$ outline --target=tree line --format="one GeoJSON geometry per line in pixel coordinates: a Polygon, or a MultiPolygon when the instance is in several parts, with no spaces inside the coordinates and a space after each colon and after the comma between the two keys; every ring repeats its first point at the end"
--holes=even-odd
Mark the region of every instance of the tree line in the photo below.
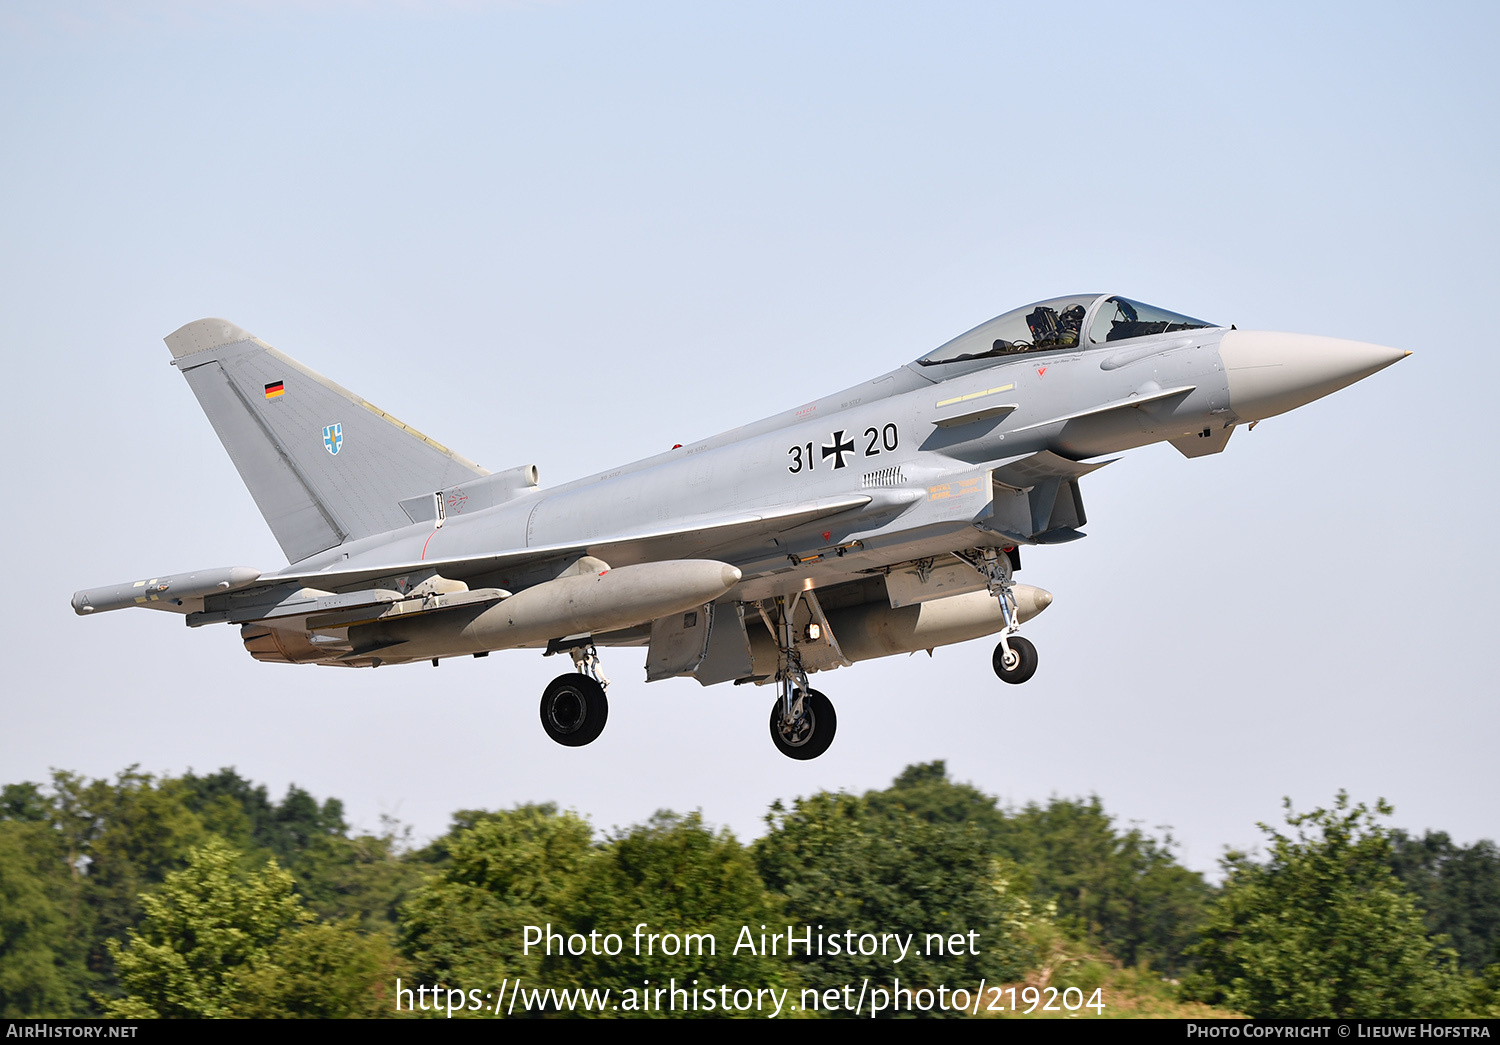
{"type": "Polygon", "coordinates": [[[351,832],[337,799],[320,801],[295,785],[278,801],[233,770],[159,778],[131,768],[106,781],[66,774],[0,787],[0,1016],[375,1017],[396,1015],[396,981],[483,994],[515,980],[539,986],[623,989],[673,981],[827,992],[855,982],[1029,986],[1047,990],[1133,984],[1198,1012],[1292,1017],[1500,1015],[1500,853],[1491,841],[1461,847],[1441,832],[1415,837],[1383,826],[1390,807],[1357,805],[1341,793],[1330,806],[1299,813],[1288,803],[1284,825],[1265,829],[1263,854],[1227,853],[1220,886],[1179,864],[1172,841],[1114,821],[1097,797],[1006,807],[932,763],[908,767],[888,788],[863,794],[820,792],[768,810],[765,835],[747,844],[689,814],[660,813],[645,823],[600,837],[584,818],[548,805],[457,812],[444,836],[419,847],[394,823],[377,834],[351,832]],[[731,948],[743,933],[783,932],[789,926],[857,937],[972,933],[983,945],[935,954],[914,947],[901,960],[851,947],[731,948]],[[640,926],[719,941],[717,951],[526,947],[528,926],[583,940],[640,926]]]}

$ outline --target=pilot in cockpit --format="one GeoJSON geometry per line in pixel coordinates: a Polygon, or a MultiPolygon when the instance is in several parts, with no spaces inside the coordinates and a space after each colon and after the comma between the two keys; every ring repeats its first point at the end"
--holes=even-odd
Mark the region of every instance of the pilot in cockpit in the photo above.
{"type": "Polygon", "coordinates": [[[1026,316],[1026,321],[1032,335],[1032,349],[1073,347],[1077,345],[1081,336],[1081,330],[1086,310],[1082,304],[1073,304],[1059,312],[1048,306],[1039,306],[1026,316]]]}

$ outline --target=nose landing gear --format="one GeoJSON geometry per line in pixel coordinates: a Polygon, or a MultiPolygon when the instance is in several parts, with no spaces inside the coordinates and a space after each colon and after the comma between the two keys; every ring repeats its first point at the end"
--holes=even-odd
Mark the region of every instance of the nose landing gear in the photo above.
{"type": "Polygon", "coordinates": [[[1006,624],[992,657],[992,666],[997,677],[1009,684],[1021,684],[1032,678],[1037,669],[1039,659],[1035,647],[1030,641],[1015,634],[1020,626],[1013,584],[1011,559],[1008,552],[990,547],[957,554],[986,577],[989,593],[998,600],[1006,624]]]}

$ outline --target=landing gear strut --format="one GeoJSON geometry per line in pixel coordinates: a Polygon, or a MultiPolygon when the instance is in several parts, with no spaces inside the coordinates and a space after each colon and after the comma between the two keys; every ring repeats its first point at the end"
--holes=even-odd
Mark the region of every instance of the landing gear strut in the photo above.
{"type": "MultiPolygon", "coordinates": [[[[810,760],[824,753],[832,743],[836,731],[837,721],[833,705],[824,694],[810,688],[795,641],[794,619],[801,592],[788,599],[776,599],[780,615],[779,627],[772,624],[763,607],[760,613],[774,636],[778,649],[777,679],[782,692],[771,709],[769,727],[773,742],[784,755],[797,760],[810,760]]],[[[810,603],[826,628],[826,619],[810,592],[810,603]]]]}
{"type": "Polygon", "coordinates": [[[1030,641],[1015,634],[1020,627],[1013,585],[1011,560],[1008,552],[989,547],[960,555],[985,576],[990,594],[997,599],[1006,623],[992,657],[992,666],[995,674],[1003,681],[1012,685],[1027,682],[1035,673],[1039,659],[1035,647],[1030,641]]]}
{"type": "Polygon", "coordinates": [[[540,715],[543,728],[556,743],[571,747],[581,747],[597,739],[606,725],[609,705],[604,691],[609,682],[600,672],[597,651],[590,645],[568,650],[578,672],[561,675],[546,688],[541,699],[540,715]]]}

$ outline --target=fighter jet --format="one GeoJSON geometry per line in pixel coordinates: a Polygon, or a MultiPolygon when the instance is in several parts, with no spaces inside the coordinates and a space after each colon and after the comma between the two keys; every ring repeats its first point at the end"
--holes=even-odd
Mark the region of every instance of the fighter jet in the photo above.
{"type": "Polygon", "coordinates": [[[706,686],[727,682],[777,685],[768,725],[776,748],[794,759],[813,759],[828,749],[837,728],[833,703],[809,684],[808,675],[871,659],[998,635],[992,667],[1002,682],[1024,684],[1038,668],[1037,651],[1017,629],[1053,601],[1049,591],[1015,582],[1023,548],[1078,540],[1087,521],[1079,481],[1130,448],[1166,440],[1189,458],[1222,452],[1235,429],[1301,406],[1379,371],[1409,352],[1327,337],[1242,331],[1108,294],[1058,297],[1007,312],[888,373],[749,425],[547,490],[533,464],[491,473],[222,319],[199,319],[164,340],[290,563],[275,573],[236,566],[162,576],[77,592],[71,602],[80,615],[135,606],[181,614],[189,627],[231,623],[254,660],[376,668],[526,647],[569,656],[574,669],[547,685],[539,703],[543,729],[557,744],[580,747],[599,737],[609,714],[599,648],[645,646],[647,682],[686,675],[706,686]]]}

